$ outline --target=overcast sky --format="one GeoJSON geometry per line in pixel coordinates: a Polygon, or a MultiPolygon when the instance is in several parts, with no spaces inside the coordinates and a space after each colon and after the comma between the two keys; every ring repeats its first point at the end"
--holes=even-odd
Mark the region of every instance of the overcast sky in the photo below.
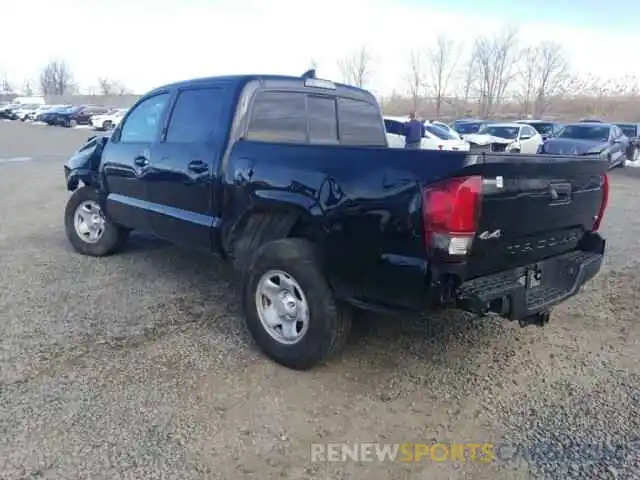
{"type": "Polygon", "coordinates": [[[36,79],[40,68],[51,58],[65,59],[71,67],[78,83],[83,87],[96,84],[97,77],[109,76],[120,80],[139,93],[168,82],[200,76],[240,73],[264,73],[301,74],[315,57],[319,67],[318,76],[339,79],[337,59],[367,43],[375,55],[375,71],[369,88],[381,94],[404,90],[409,48],[430,45],[439,32],[462,42],[470,42],[476,34],[496,31],[508,24],[519,26],[521,41],[525,43],[553,40],[562,43],[575,70],[611,77],[640,72],[640,61],[632,61],[640,50],[640,32],[636,24],[640,16],[640,2],[593,0],[562,1],[470,0],[234,0],[2,0],[0,7],[2,18],[0,57],[0,73],[6,71],[13,84],[19,87],[27,77],[36,79]]]}

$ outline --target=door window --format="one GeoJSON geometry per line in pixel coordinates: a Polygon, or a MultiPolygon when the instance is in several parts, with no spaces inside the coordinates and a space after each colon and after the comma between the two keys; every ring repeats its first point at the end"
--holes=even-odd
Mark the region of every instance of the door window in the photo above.
{"type": "Polygon", "coordinates": [[[189,143],[202,140],[217,132],[221,125],[220,116],[222,109],[222,90],[215,88],[204,88],[181,91],[171,115],[166,137],[166,142],[177,143],[189,143]]]}
{"type": "Polygon", "coordinates": [[[119,141],[123,143],[151,143],[155,138],[169,97],[169,93],[162,93],[146,99],[137,105],[130,113],[123,125],[120,134],[119,141]]]}

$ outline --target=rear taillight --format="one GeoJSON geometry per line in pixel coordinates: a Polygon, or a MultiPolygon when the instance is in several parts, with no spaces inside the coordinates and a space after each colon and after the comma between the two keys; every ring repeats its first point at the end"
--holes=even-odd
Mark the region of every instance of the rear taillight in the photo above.
{"type": "Polygon", "coordinates": [[[607,174],[603,174],[602,191],[602,198],[599,210],[594,222],[592,229],[593,232],[597,232],[599,229],[606,209],[608,205],[609,195],[609,182],[607,174]]]}
{"type": "Polygon", "coordinates": [[[450,256],[465,256],[469,251],[474,237],[476,233],[480,214],[482,187],[482,176],[471,176],[469,177],[456,177],[432,184],[425,188],[423,192],[423,214],[425,247],[429,250],[435,250],[450,256]]]}

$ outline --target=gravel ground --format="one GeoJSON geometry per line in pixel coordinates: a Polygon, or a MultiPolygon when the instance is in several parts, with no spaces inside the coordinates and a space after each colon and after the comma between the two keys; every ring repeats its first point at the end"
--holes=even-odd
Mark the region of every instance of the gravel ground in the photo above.
{"type": "Polygon", "coordinates": [[[359,321],[345,354],[325,366],[306,373],[289,371],[265,359],[254,347],[244,329],[239,311],[237,281],[229,268],[212,259],[153,240],[135,237],[124,253],[105,259],[90,259],[71,252],[62,229],[62,214],[66,198],[61,163],[89,132],[0,121],[0,478],[94,479],[143,478],[351,479],[640,478],[640,329],[637,325],[638,255],[640,248],[640,168],[612,172],[612,198],[603,229],[609,241],[607,266],[580,295],[556,309],[549,327],[524,329],[496,318],[475,318],[458,312],[437,316],[428,323],[415,318],[370,317],[359,321]],[[311,442],[363,442],[494,442],[510,446],[500,449],[502,460],[494,463],[311,463],[311,442]],[[32,157],[32,161],[2,162],[14,157],[32,157]]]}

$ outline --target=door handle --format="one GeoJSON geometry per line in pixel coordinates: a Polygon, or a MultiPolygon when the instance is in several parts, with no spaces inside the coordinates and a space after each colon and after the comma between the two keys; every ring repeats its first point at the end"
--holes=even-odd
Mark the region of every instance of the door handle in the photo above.
{"type": "Polygon", "coordinates": [[[209,167],[207,163],[203,161],[199,160],[197,160],[189,162],[187,166],[189,170],[195,173],[203,173],[209,170],[209,167]]]}
{"type": "Polygon", "coordinates": [[[140,156],[134,159],[135,166],[136,165],[140,167],[144,167],[148,165],[149,164],[149,160],[145,157],[144,156],[140,156]]]}

